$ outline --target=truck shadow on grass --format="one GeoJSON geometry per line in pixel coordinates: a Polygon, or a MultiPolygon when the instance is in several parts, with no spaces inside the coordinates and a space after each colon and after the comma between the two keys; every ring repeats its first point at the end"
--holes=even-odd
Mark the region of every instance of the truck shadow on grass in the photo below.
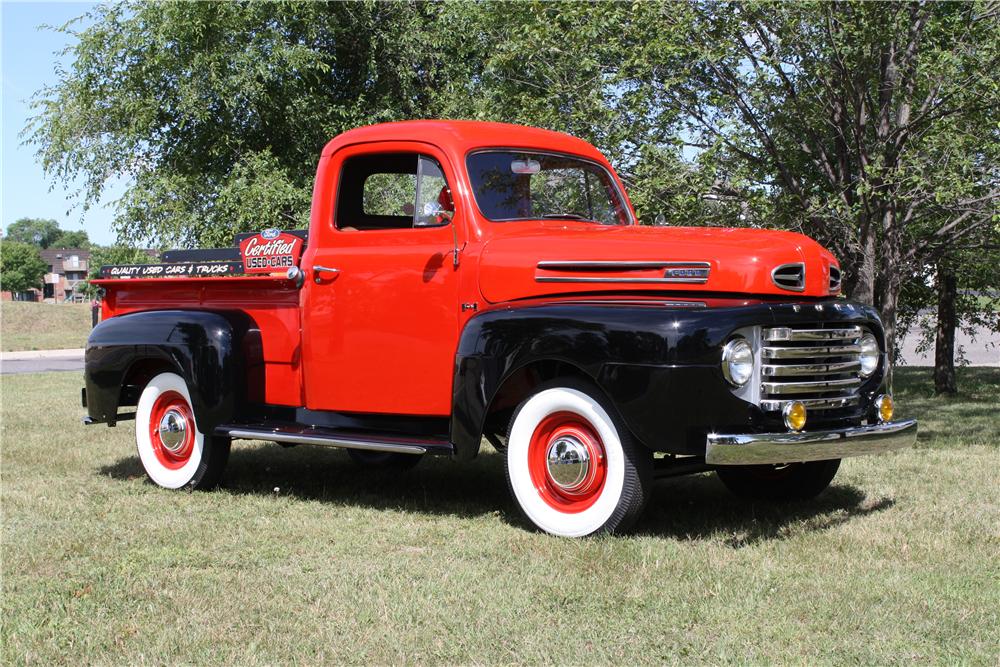
{"type": "Polygon", "coordinates": [[[815,499],[783,503],[748,500],[732,495],[712,473],[662,480],[654,486],[652,497],[635,529],[638,535],[665,536],[685,540],[718,540],[735,549],[746,547],[770,540],[781,540],[805,533],[824,531],[890,508],[896,503],[889,497],[869,498],[859,487],[835,482],[815,499]]]}
{"type": "MultiPolygon", "coordinates": [[[[361,506],[376,509],[470,518],[498,513],[506,523],[532,530],[516,510],[505,483],[502,457],[493,452],[485,453],[472,462],[460,463],[429,457],[411,471],[369,470],[353,464],[343,451],[310,447],[283,448],[277,445],[235,445],[233,450],[221,485],[223,492],[240,495],[292,497],[302,501],[361,506]]],[[[889,498],[869,499],[857,487],[835,483],[816,500],[785,504],[744,501],[730,494],[712,473],[658,481],[654,486],[653,497],[632,533],[643,536],[683,540],[722,540],[734,549],[806,532],[822,531],[891,507],[895,502],[889,498]]],[[[130,455],[98,470],[101,475],[121,480],[136,480],[146,478],[138,458],[130,455]]]]}

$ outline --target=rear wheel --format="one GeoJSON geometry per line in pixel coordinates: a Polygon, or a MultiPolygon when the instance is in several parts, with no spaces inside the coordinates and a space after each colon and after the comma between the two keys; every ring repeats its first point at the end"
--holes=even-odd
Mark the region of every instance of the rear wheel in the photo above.
{"type": "Polygon", "coordinates": [[[231,440],[224,438],[207,436],[198,429],[191,404],[190,394],[184,380],[176,373],[161,373],[151,379],[144,389],[138,402],[136,414],[136,439],[138,454],[147,475],[153,482],[163,487],[173,489],[184,487],[207,489],[217,485],[228,460],[231,440]]]}
{"type": "Polygon", "coordinates": [[[575,537],[626,530],[641,515],[650,491],[652,454],[636,443],[606,398],[591,384],[574,380],[557,380],[543,385],[517,408],[512,419],[504,452],[508,485],[516,503],[525,517],[539,529],[554,535],[575,537]]]}
{"type": "Polygon", "coordinates": [[[414,468],[424,457],[420,454],[405,454],[394,452],[385,452],[355,449],[347,449],[348,454],[354,463],[365,468],[380,469],[408,470],[414,468]]]}
{"type": "Polygon", "coordinates": [[[795,463],[779,466],[762,465],[758,466],[720,466],[716,471],[721,481],[735,494],[743,497],[776,501],[804,500],[814,498],[827,488],[838,471],[840,459],[822,461],[795,463]]]}

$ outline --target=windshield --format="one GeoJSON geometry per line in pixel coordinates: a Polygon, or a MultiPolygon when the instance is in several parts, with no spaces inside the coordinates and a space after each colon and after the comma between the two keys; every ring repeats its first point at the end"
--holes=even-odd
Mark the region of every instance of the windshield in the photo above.
{"type": "Polygon", "coordinates": [[[486,151],[470,155],[466,161],[477,205],[485,217],[496,222],[531,219],[564,219],[581,220],[609,225],[629,224],[630,217],[621,195],[607,171],[598,165],[578,158],[535,152],[511,151],[486,151]]]}

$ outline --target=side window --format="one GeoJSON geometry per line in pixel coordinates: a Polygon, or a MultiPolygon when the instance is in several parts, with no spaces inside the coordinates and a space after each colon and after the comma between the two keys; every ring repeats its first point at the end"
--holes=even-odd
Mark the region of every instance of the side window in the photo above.
{"type": "Polygon", "coordinates": [[[454,210],[451,192],[439,163],[432,158],[414,153],[388,153],[356,156],[345,161],[342,170],[334,223],[340,230],[361,231],[383,229],[402,229],[445,225],[450,221],[454,210]]]}
{"type": "Polygon", "coordinates": [[[413,216],[412,208],[415,197],[417,179],[415,174],[377,173],[368,176],[364,183],[362,207],[363,213],[367,216],[413,216]]]}
{"type": "Polygon", "coordinates": [[[433,226],[447,224],[451,219],[455,209],[450,190],[441,169],[437,162],[429,158],[420,155],[418,165],[414,226],[433,226]]]}

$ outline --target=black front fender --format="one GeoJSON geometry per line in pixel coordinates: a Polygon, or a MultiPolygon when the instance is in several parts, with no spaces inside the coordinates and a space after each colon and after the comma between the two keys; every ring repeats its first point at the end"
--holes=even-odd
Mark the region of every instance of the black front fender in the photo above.
{"type": "Polygon", "coordinates": [[[231,420],[247,399],[248,376],[248,359],[252,359],[252,337],[247,334],[257,329],[245,314],[186,310],[164,310],[131,313],[106,320],[95,327],[88,340],[85,357],[85,376],[88,414],[93,421],[115,425],[120,405],[131,403],[138,396],[123,396],[125,385],[142,369],[144,381],[151,372],[171,371],[181,376],[187,384],[200,431],[208,432],[217,425],[231,420]]]}
{"type": "Polygon", "coordinates": [[[648,446],[660,448],[664,414],[675,412],[661,402],[671,396],[689,391],[677,380],[694,378],[716,398],[715,414],[720,417],[737,413],[732,419],[745,423],[750,406],[725,389],[717,363],[718,347],[735,325],[771,314],[767,311],[751,313],[745,308],[709,309],[669,309],[655,303],[649,306],[580,304],[569,301],[487,311],[469,320],[459,342],[453,400],[452,439],[460,458],[475,455],[492,401],[502,383],[521,367],[548,359],[570,366],[595,383],[610,398],[635,435],[648,446]]]}
{"type": "MultiPolygon", "coordinates": [[[[648,304],[600,304],[565,302],[535,303],[483,312],[469,320],[460,338],[455,370],[451,435],[460,459],[476,455],[492,401],[507,379],[526,365],[551,360],[568,366],[589,379],[610,399],[634,435],[650,449],[675,453],[704,454],[704,433],[761,427],[765,416],[757,406],[736,396],[724,379],[720,367],[722,347],[735,330],[748,326],[838,321],[864,323],[880,336],[882,331],[873,308],[840,300],[825,303],[751,303],[711,307],[679,306],[651,300],[648,304]]],[[[872,378],[869,389],[875,389],[881,378],[872,378]]]]}

